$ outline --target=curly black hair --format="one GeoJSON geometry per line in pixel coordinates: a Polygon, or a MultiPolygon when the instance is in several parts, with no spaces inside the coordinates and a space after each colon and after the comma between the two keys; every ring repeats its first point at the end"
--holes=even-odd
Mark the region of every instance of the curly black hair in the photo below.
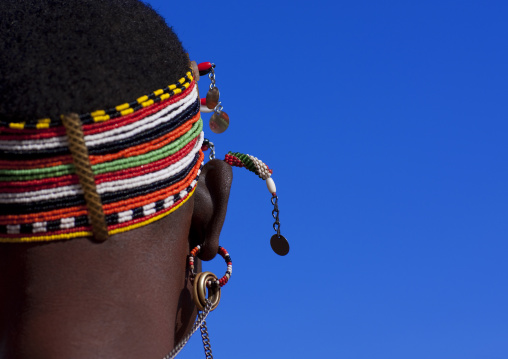
{"type": "Polygon", "coordinates": [[[60,114],[69,112],[84,113],[112,107],[130,101],[175,82],[184,75],[188,67],[188,58],[177,36],[161,17],[148,5],[136,0],[1,0],[0,8],[0,118],[11,121],[24,121],[48,117],[57,118],[60,114]]]}

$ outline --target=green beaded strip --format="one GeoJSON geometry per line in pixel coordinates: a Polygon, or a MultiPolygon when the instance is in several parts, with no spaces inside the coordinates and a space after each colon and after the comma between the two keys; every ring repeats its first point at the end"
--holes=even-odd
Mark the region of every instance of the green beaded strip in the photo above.
{"type": "MultiPolygon", "coordinates": [[[[174,154],[180,150],[199,134],[204,126],[201,119],[192,126],[191,130],[170,144],[159,149],[145,154],[133,157],[123,158],[109,162],[101,163],[92,166],[94,175],[136,167],[160,160],[174,154]]],[[[6,169],[0,170],[0,174],[5,176],[0,177],[0,181],[11,181],[14,179],[17,181],[34,180],[66,175],[75,173],[75,169],[73,164],[67,164],[45,168],[28,169],[18,170],[6,169]]]]}
{"type": "Polygon", "coordinates": [[[230,152],[225,156],[225,161],[232,166],[240,167],[244,167],[257,175],[262,179],[265,180],[270,177],[273,171],[269,169],[267,165],[257,158],[250,155],[237,152],[230,152]]]}

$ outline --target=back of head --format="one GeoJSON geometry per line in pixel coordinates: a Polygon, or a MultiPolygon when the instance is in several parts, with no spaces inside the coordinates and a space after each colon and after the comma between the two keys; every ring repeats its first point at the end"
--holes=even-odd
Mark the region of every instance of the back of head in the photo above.
{"type": "MultiPolygon", "coordinates": [[[[49,234],[47,243],[17,241],[25,229],[17,224],[16,235],[4,230],[6,226],[2,221],[2,236],[16,236],[17,243],[0,244],[0,358],[22,358],[157,357],[171,350],[173,341],[186,332],[186,324],[192,320],[194,308],[186,290],[185,266],[189,245],[189,232],[191,225],[197,223],[197,234],[202,235],[208,227],[217,239],[224,219],[229,188],[223,181],[205,181],[207,170],[203,168],[199,183],[205,182],[192,198],[173,213],[145,226],[114,235],[104,243],[97,243],[84,236],[69,240],[61,236],[55,242],[49,234]],[[200,204],[201,217],[206,218],[206,224],[193,217],[194,201],[200,204]],[[206,191],[214,186],[222,196],[209,195],[206,191]],[[217,212],[221,212],[216,225],[208,225],[217,212]],[[223,206],[211,203],[217,199],[223,206]],[[203,193],[202,199],[193,199],[203,193]]],[[[194,158],[181,191],[191,196],[187,186],[192,182],[195,187],[203,156],[199,151],[202,139],[197,94],[191,76],[187,83],[178,82],[189,70],[189,60],[178,38],[161,17],[147,5],[135,0],[5,0],[0,2],[0,123],[22,123],[44,118],[59,119],[61,114],[72,113],[82,114],[104,109],[114,108],[171,84],[186,85],[174,92],[192,111],[187,111],[185,121],[194,132],[185,150],[194,158]]],[[[33,126],[22,138],[53,139],[39,135],[33,126]]],[[[15,172],[17,163],[3,154],[0,162],[9,162],[8,171],[15,172]]],[[[164,210],[168,202],[160,199],[147,211],[164,210]]],[[[145,188],[147,194],[173,184],[152,181],[158,188],[145,188]]],[[[230,168],[224,169],[222,162],[217,170],[231,181],[230,168]]],[[[47,133],[55,133],[65,140],[65,130],[49,128],[47,133]]],[[[50,196],[58,184],[44,186],[45,196],[50,196]]],[[[10,205],[2,205],[3,220],[9,216],[10,205]]],[[[39,215],[25,204],[21,204],[28,215],[39,215]]],[[[7,135],[18,136],[15,126],[10,130],[7,135]]],[[[45,160],[34,151],[35,162],[45,160]]],[[[116,212],[111,215],[117,223],[121,220],[116,212]]],[[[40,228],[32,225],[31,230],[37,235],[40,228]]],[[[36,178],[30,185],[39,190],[36,178]]],[[[67,224],[56,222],[59,231],[67,224]]],[[[0,191],[9,200],[12,193],[0,191]]],[[[134,210],[128,219],[136,222],[134,210]]],[[[45,229],[50,230],[49,221],[44,221],[45,229]]],[[[70,156],[67,149],[60,157],[70,156]]],[[[18,212],[16,219],[23,217],[24,213],[18,212]]],[[[46,212],[59,209],[46,207],[46,212]]],[[[135,130],[136,123],[128,125],[135,130]]]]}
{"type": "Polygon", "coordinates": [[[21,121],[48,117],[55,118],[64,113],[71,112],[82,113],[112,107],[178,81],[188,69],[188,60],[180,41],[161,16],[148,6],[136,0],[5,0],[0,2],[0,43],[2,56],[0,56],[0,116],[11,121],[21,121]]]}

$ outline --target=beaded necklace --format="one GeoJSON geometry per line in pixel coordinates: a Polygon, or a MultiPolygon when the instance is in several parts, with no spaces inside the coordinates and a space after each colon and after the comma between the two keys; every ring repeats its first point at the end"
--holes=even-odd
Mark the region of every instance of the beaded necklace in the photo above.
{"type": "MultiPolygon", "coordinates": [[[[143,226],[162,218],[177,209],[192,195],[198,180],[204,157],[202,150],[203,134],[197,85],[190,70],[177,83],[113,108],[79,115],[79,120],[88,154],[88,159],[104,214],[108,236],[143,226]]],[[[69,137],[62,119],[46,119],[17,123],[0,121],[0,242],[25,242],[58,240],[93,235],[85,196],[69,146],[69,137]]]]}

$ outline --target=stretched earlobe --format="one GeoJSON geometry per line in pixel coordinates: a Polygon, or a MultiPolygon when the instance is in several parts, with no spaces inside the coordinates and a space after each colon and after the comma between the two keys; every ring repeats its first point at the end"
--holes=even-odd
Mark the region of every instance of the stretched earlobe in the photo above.
{"type": "Polygon", "coordinates": [[[194,209],[189,237],[190,249],[199,244],[204,245],[200,253],[199,258],[206,260],[210,260],[214,258],[217,253],[219,242],[220,233],[225,219],[230,191],[233,175],[231,166],[223,161],[219,160],[211,160],[204,165],[194,195],[194,209]]]}

